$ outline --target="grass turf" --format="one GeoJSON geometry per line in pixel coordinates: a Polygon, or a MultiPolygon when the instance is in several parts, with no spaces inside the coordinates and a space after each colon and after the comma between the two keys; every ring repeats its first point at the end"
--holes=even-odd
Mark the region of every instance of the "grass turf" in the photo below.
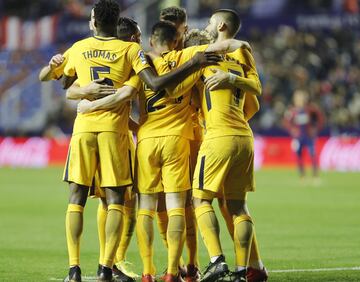
{"type": "MultiPolygon", "coordinates": [[[[257,192],[249,195],[249,206],[255,221],[262,258],[269,270],[335,268],[360,266],[360,226],[359,222],[360,208],[360,173],[322,173],[320,184],[314,184],[309,181],[301,182],[298,178],[295,171],[282,169],[272,169],[256,172],[257,192]]],[[[62,168],[32,169],[20,169],[0,168],[0,281],[42,281],[59,280],[66,276],[67,268],[67,258],[64,223],[68,192],[67,185],[60,181],[62,168]]],[[[83,275],[94,277],[97,268],[98,250],[96,223],[97,200],[89,200],[85,213],[85,223],[82,241],[81,257],[83,275]]],[[[271,272],[269,281],[360,281],[360,271],[356,270],[333,271],[329,270],[318,272],[271,272]]],[[[233,246],[223,221],[221,222],[223,248],[230,266],[234,265],[233,246]]],[[[155,261],[160,274],[166,267],[166,253],[158,236],[155,241],[155,261]]],[[[133,263],[136,271],[141,274],[141,263],[134,238],[131,243],[127,256],[128,260],[133,263]]],[[[200,247],[199,257],[203,268],[208,262],[207,253],[200,239],[200,247]]]]}

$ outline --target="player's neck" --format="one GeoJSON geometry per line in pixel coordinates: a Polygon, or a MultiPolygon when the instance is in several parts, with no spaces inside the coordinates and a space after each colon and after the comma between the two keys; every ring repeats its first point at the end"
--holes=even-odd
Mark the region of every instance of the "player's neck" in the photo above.
{"type": "Polygon", "coordinates": [[[98,31],[97,33],[96,31],[96,36],[107,38],[105,37],[113,37],[117,36],[113,33],[111,33],[103,31],[98,31]]]}
{"type": "Polygon", "coordinates": [[[221,42],[228,39],[232,39],[233,38],[229,36],[224,32],[219,32],[216,42],[221,42]]]}

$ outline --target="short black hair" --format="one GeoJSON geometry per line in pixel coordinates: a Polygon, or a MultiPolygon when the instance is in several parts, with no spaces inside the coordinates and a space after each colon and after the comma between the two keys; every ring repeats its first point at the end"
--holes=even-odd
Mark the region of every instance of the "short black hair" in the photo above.
{"type": "Polygon", "coordinates": [[[165,21],[169,21],[175,24],[179,24],[184,23],[186,22],[187,18],[186,10],[183,8],[175,6],[171,6],[163,9],[160,12],[160,20],[165,21]]]}
{"type": "Polygon", "coordinates": [[[117,25],[120,12],[120,8],[118,4],[118,3],[112,0],[99,0],[94,6],[94,15],[96,27],[105,32],[109,33],[113,33],[116,31],[116,27],[117,25]]]}
{"type": "Polygon", "coordinates": [[[138,23],[135,21],[129,18],[125,17],[120,17],[118,22],[117,29],[117,37],[122,40],[127,41],[128,41],[132,38],[130,37],[134,35],[137,33],[138,29],[138,23]]]}
{"type": "Polygon", "coordinates": [[[230,36],[234,37],[236,35],[240,28],[241,24],[241,20],[239,15],[235,10],[229,9],[219,9],[215,11],[214,14],[220,14],[222,17],[227,26],[228,30],[230,36]]]}
{"type": "Polygon", "coordinates": [[[166,21],[160,21],[156,23],[155,23],[153,27],[152,28],[151,36],[153,39],[161,44],[168,43],[175,41],[177,37],[177,30],[175,26],[172,22],[166,21]]]}

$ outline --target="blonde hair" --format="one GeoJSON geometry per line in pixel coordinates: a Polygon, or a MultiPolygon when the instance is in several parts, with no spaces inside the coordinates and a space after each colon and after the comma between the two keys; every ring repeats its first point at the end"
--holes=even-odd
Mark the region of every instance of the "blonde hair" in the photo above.
{"type": "Polygon", "coordinates": [[[192,29],[187,33],[184,44],[185,44],[185,47],[195,46],[198,45],[202,45],[212,43],[213,40],[209,33],[204,30],[194,29],[192,29]]]}

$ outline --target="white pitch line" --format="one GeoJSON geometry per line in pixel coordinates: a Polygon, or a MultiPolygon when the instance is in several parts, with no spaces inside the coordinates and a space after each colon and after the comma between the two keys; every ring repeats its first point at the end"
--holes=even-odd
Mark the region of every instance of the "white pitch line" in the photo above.
{"type": "MultiPolygon", "coordinates": [[[[82,276],[82,280],[83,282],[90,281],[95,281],[97,280],[96,277],[92,276],[82,276]]],[[[62,281],[65,279],[57,278],[49,278],[49,281],[62,281]]]]}
{"type": "MultiPolygon", "coordinates": [[[[305,272],[318,272],[337,271],[350,271],[354,270],[356,271],[360,271],[360,266],[356,266],[354,267],[345,267],[329,268],[325,268],[305,269],[293,269],[273,270],[268,270],[268,272],[273,273],[286,273],[305,272]]],[[[82,281],[86,282],[87,281],[96,281],[96,277],[92,276],[82,276],[82,281]]],[[[57,278],[49,278],[49,281],[63,281],[63,279],[57,278]]]]}
{"type": "Polygon", "coordinates": [[[347,271],[354,270],[358,271],[360,270],[360,266],[355,266],[357,267],[345,267],[329,268],[325,268],[307,269],[292,269],[274,270],[270,270],[267,272],[274,273],[282,273],[301,272],[317,272],[336,271],[347,271]]]}

